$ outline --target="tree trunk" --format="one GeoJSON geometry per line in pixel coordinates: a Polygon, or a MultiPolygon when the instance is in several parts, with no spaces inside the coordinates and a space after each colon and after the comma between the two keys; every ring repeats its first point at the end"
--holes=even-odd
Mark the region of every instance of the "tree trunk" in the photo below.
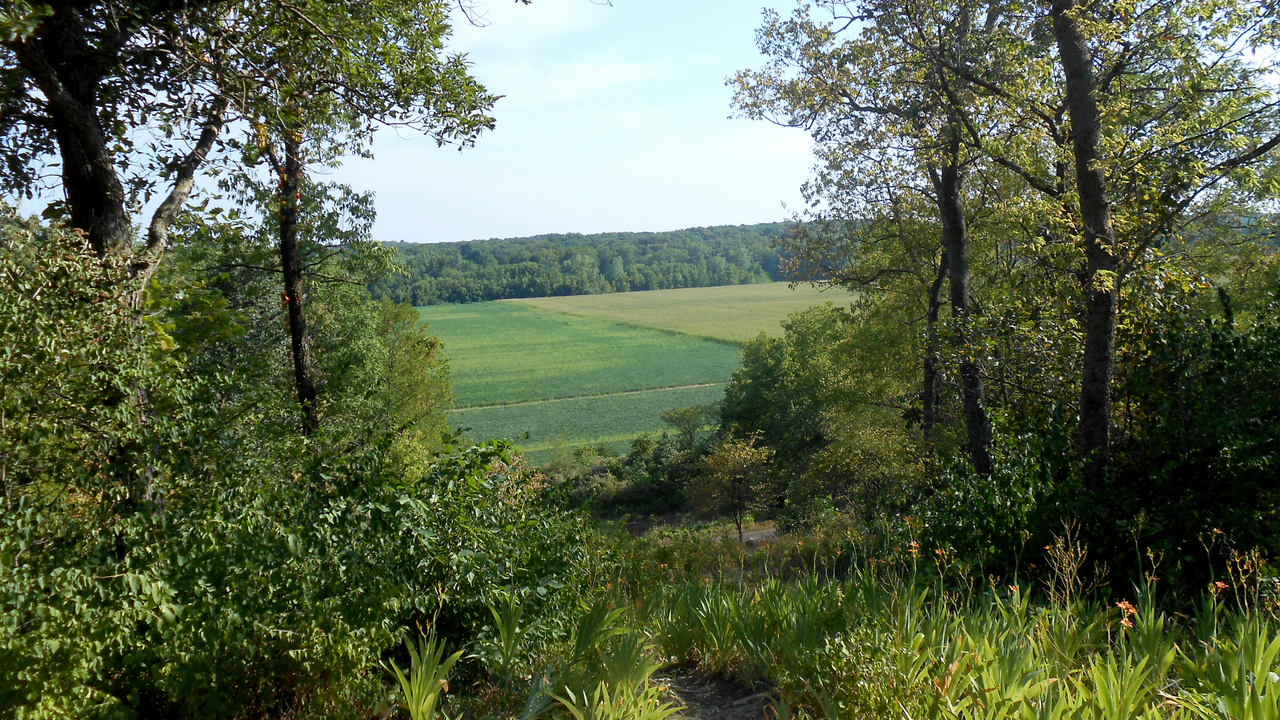
{"type": "MultiPolygon", "coordinates": [[[[103,57],[88,45],[81,17],[75,9],[63,6],[42,24],[38,35],[10,45],[18,62],[31,77],[46,100],[46,106],[60,153],[64,188],[73,226],[85,232],[94,251],[99,255],[112,254],[126,255],[132,250],[132,224],[126,205],[126,196],[108,147],[108,138],[97,116],[98,95],[101,82],[103,57]]],[[[124,42],[122,34],[115,42],[124,42]]]]}
{"type": "Polygon", "coordinates": [[[938,199],[944,244],[948,257],[952,313],[959,326],[955,344],[961,350],[960,371],[968,453],[976,471],[983,475],[991,474],[992,464],[990,450],[992,442],[992,428],[985,404],[985,391],[980,368],[972,354],[967,327],[970,311],[969,276],[967,249],[967,227],[960,196],[962,181],[958,160],[959,148],[958,123],[952,123],[956,130],[950,144],[951,162],[941,170],[938,191],[938,199]]]}
{"type": "MultiPolygon", "coordinates": [[[[99,118],[103,78],[118,72],[129,56],[125,49],[146,15],[121,14],[108,26],[89,32],[78,3],[53,3],[53,13],[40,23],[34,36],[5,43],[45,99],[44,113],[59,150],[63,186],[72,226],[85,232],[91,247],[97,255],[131,256],[133,248],[134,232],[127,196],[110,147],[114,142],[99,118]]],[[[212,101],[209,118],[195,147],[177,167],[172,191],[153,221],[145,257],[131,262],[131,271],[143,286],[158,264],[167,246],[168,225],[190,196],[195,172],[204,161],[224,123],[225,99],[212,101]],[[161,241],[155,242],[158,229],[161,241]]],[[[187,2],[178,7],[152,8],[146,12],[187,13],[187,2]]]]}
{"type": "Polygon", "coordinates": [[[308,435],[318,428],[319,422],[316,405],[317,395],[305,312],[302,267],[298,249],[298,222],[300,199],[300,184],[303,168],[299,139],[295,133],[288,132],[284,144],[284,160],[278,188],[279,212],[279,246],[284,287],[284,298],[287,305],[296,394],[303,411],[302,433],[308,435]]]}
{"type": "Polygon", "coordinates": [[[927,445],[931,447],[936,429],[937,380],[938,373],[937,366],[939,352],[937,326],[942,300],[942,288],[948,274],[948,256],[944,249],[935,280],[930,287],[928,297],[927,334],[922,395],[922,415],[923,435],[927,445]]]}
{"type": "Polygon", "coordinates": [[[1101,131],[1101,119],[1096,97],[1091,55],[1073,12],[1075,0],[1058,0],[1051,6],[1051,18],[1066,85],[1066,100],[1071,122],[1074,159],[1087,266],[1084,280],[1085,308],[1083,365],[1077,443],[1077,451],[1084,464],[1084,484],[1096,490],[1106,484],[1110,455],[1111,383],[1115,360],[1115,336],[1118,305],[1118,286],[1116,242],[1103,173],[1098,162],[1098,147],[1101,131]]]}
{"type": "Polygon", "coordinates": [[[195,174],[213,147],[226,122],[225,114],[228,106],[226,99],[221,97],[212,102],[200,135],[194,147],[174,169],[172,189],[155,211],[148,229],[146,250],[130,262],[130,269],[139,286],[139,299],[147,283],[159,266],[161,260],[169,245],[169,231],[175,218],[185,205],[195,185],[195,174]]]}

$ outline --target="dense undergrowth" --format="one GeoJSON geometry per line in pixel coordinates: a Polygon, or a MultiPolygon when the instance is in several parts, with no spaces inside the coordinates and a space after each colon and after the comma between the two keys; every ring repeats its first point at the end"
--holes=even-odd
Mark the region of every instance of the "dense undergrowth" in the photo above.
{"type": "Polygon", "coordinates": [[[747,548],[712,534],[658,533],[637,539],[612,537],[590,597],[584,595],[574,620],[536,616],[517,594],[490,609],[492,621],[459,667],[471,666],[472,680],[445,699],[444,717],[536,717],[657,718],[674,709],[663,700],[660,668],[685,667],[713,676],[733,677],[765,693],[777,718],[1098,718],[1208,718],[1255,719],[1280,717],[1280,630],[1275,577],[1243,558],[1222,581],[1215,581],[1192,608],[1170,610],[1153,570],[1142,585],[1104,593],[1083,586],[1080,572],[1087,550],[1065,536],[1057,545],[1053,568],[1042,585],[978,581],[949,564],[944,552],[925,559],[912,544],[881,558],[867,556],[864,543],[829,533],[784,538],[747,548]]]}
{"type": "Polygon", "coordinates": [[[1029,594],[1014,586],[969,595],[952,593],[916,580],[868,571],[838,582],[811,575],[797,582],[770,581],[754,587],[714,583],[677,586],[650,598],[643,621],[666,656],[771,685],[777,717],[862,718],[990,718],[1276,717],[1280,686],[1276,678],[1280,640],[1272,617],[1258,612],[1224,613],[1211,596],[1192,622],[1171,618],[1143,600],[1109,609],[1087,602],[1032,604],[1029,594]]]}
{"type": "MultiPolygon", "coordinates": [[[[140,312],[120,267],[89,256],[78,233],[9,214],[3,219],[0,332],[5,337],[0,444],[0,716],[18,718],[389,718],[402,704],[418,717],[659,719],[672,712],[657,673],[674,662],[740,678],[768,692],[784,717],[1276,717],[1275,582],[1255,541],[1271,541],[1267,449],[1274,438],[1265,382],[1243,398],[1263,410],[1241,426],[1261,439],[1229,472],[1258,478],[1255,499],[1200,497],[1205,514],[1187,517],[1170,546],[1167,516],[1122,503],[1098,504],[1112,514],[1050,528],[1090,498],[1044,475],[1051,449],[1031,441],[1005,444],[995,473],[983,481],[956,464],[915,483],[903,457],[872,453],[882,435],[838,439],[804,468],[778,459],[787,450],[691,423],[685,436],[640,442],[626,458],[579,457],[599,474],[550,476],[531,469],[505,444],[464,447],[443,426],[449,374],[411,309],[370,301],[361,286],[337,282],[310,290],[317,373],[324,381],[316,428],[302,433],[272,277],[259,273],[272,251],[246,233],[203,226],[144,294],[140,312]],[[706,511],[742,520],[747,509],[773,513],[794,534],[746,549],[718,533],[668,529],[635,539],[594,526],[587,512],[608,476],[628,483],[612,500],[622,513],[703,499],[706,511]],[[846,450],[859,472],[844,476],[822,463],[846,450]],[[1248,521],[1189,531],[1225,509],[1248,521]],[[1106,553],[1085,557],[1107,532],[1106,553]],[[824,497],[819,480],[846,493],[824,497]],[[795,511],[805,493],[820,501],[795,511]]],[[[1257,378],[1276,344],[1271,314],[1243,331],[1205,324],[1209,351],[1220,338],[1242,354],[1230,366],[1257,378]]],[[[362,277],[378,259],[356,247],[318,260],[333,277],[362,277]]],[[[1185,467],[1157,487],[1160,513],[1189,473],[1185,467]]],[[[792,333],[810,320],[847,321],[828,308],[797,317],[792,333]]],[[[1221,437],[1244,437],[1229,423],[1221,437]]]]}

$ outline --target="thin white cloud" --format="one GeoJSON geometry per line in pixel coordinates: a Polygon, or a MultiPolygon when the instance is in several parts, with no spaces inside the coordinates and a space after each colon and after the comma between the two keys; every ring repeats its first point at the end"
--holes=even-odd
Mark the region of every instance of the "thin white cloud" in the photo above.
{"type": "Polygon", "coordinates": [[[559,63],[537,63],[525,61],[504,67],[483,80],[491,91],[505,95],[499,106],[500,110],[529,109],[583,101],[598,101],[619,92],[622,88],[635,83],[662,79],[664,72],[663,61],[642,62],[593,62],[579,61],[559,63]]]}

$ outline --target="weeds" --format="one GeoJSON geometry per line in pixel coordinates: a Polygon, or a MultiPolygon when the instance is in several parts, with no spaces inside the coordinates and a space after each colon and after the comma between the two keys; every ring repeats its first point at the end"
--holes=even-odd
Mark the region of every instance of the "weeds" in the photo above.
{"type": "Polygon", "coordinates": [[[838,537],[780,541],[774,547],[742,548],[734,558],[722,543],[690,538],[668,548],[644,547],[651,564],[626,559],[600,571],[603,584],[572,620],[549,618],[535,632],[523,622],[523,605],[513,596],[489,609],[496,629],[485,657],[490,679],[507,700],[473,716],[562,720],[663,720],[676,712],[654,677],[665,663],[695,666],[705,674],[733,676],[770,694],[765,717],[841,720],[856,718],[923,720],[1280,720],[1280,634],[1271,602],[1256,588],[1271,587],[1260,558],[1242,555],[1227,577],[1241,589],[1216,580],[1192,617],[1167,614],[1155,601],[1157,556],[1147,556],[1152,571],[1131,600],[1101,602],[1089,586],[1102,572],[1086,568],[1087,550],[1070,534],[1049,548],[1053,576],[1040,593],[1029,584],[974,586],[944,553],[931,564],[914,562],[927,555],[906,540],[896,562],[865,560],[833,574],[831,561],[842,549],[838,537]],[[536,668],[535,653],[542,652],[541,672],[517,675],[513,667],[536,668]],[[1250,593],[1248,601],[1225,607],[1241,593],[1250,593]]]}
{"type": "MultiPolygon", "coordinates": [[[[749,591],[736,584],[705,582],[664,590],[642,600],[652,604],[647,630],[668,659],[696,661],[708,673],[729,673],[773,689],[771,712],[782,718],[909,718],[913,720],[967,720],[1009,718],[1032,720],[1130,720],[1154,718],[1280,719],[1280,640],[1273,620],[1257,612],[1244,612],[1229,622],[1229,633],[1188,634],[1143,595],[1138,606],[1124,601],[1113,608],[1088,604],[1075,583],[1058,583],[1053,594],[1061,602],[1036,605],[1019,587],[993,588],[967,595],[946,594],[907,573],[859,571],[843,582],[828,582],[816,575],[789,582],[770,580],[749,591]]],[[[1222,611],[1211,606],[1202,622],[1213,622],[1222,611]]],[[[1064,543],[1064,552],[1080,559],[1084,554],[1064,543]]]]}
{"type": "Polygon", "coordinates": [[[426,638],[420,639],[419,645],[405,641],[410,657],[410,670],[408,678],[393,661],[388,663],[389,668],[399,683],[404,700],[403,707],[408,710],[411,720],[435,720],[442,697],[448,690],[447,678],[450,671],[463,653],[459,651],[445,659],[445,647],[442,641],[438,642],[433,629],[426,638]]]}
{"type": "Polygon", "coordinates": [[[529,634],[537,625],[523,624],[524,604],[518,593],[510,591],[500,609],[489,605],[488,609],[494,620],[496,665],[490,671],[497,677],[503,689],[510,689],[517,664],[521,657],[521,651],[529,634]]]}
{"type": "Polygon", "coordinates": [[[603,720],[610,719],[661,720],[679,709],[661,702],[660,690],[652,680],[662,663],[655,661],[656,649],[625,623],[628,607],[615,608],[601,600],[585,608],[564,647],[565,653],[558,662],[550,663],[531,681],[521,717],[525,720],[551,715],[561,718],[566,712],[577,720],[603,720]]]}

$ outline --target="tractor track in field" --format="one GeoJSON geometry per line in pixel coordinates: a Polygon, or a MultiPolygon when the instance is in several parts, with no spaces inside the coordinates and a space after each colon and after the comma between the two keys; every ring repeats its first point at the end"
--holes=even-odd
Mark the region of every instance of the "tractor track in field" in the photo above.
{"type": "Polygon", "coordinates": [[[607,393],[592,394],[542,400],[469,406],[450,409],[450,412],[516,407],[566,402],[578,400],[625,396],[674,390],[692,389],[724,385],[728,382],[713,382],[707,383],[692,384],[607,393]]]}

